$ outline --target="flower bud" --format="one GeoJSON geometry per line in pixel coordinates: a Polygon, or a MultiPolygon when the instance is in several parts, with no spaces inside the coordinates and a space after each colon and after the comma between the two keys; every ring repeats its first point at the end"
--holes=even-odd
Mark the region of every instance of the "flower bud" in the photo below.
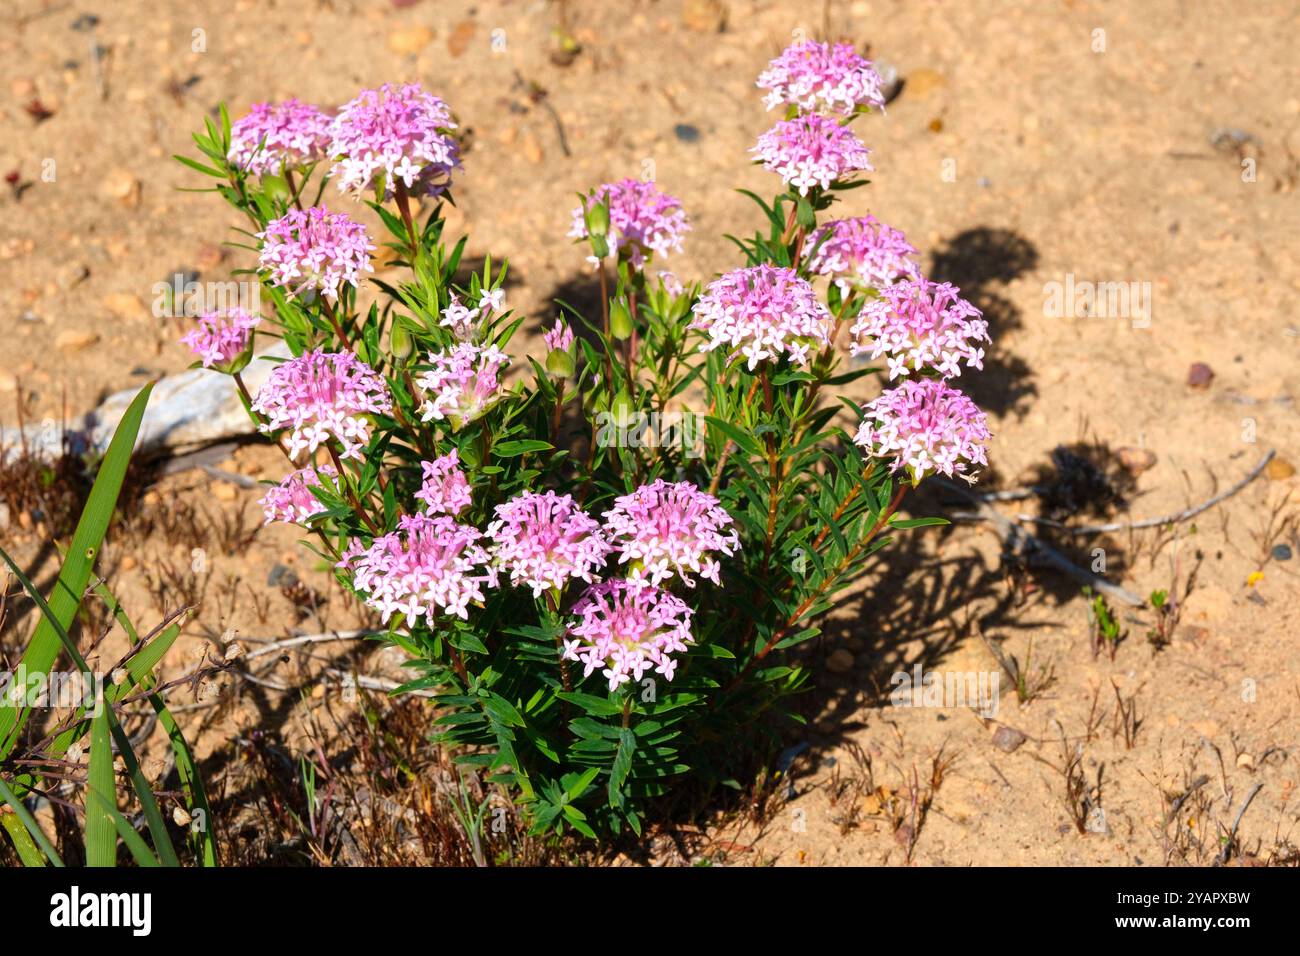
{"type": "Polygon", "coordinates": [[[286,180],[282,175],[267,175],[262,177],[262,188],[269,199],[288,201],[292,196],[286,180]]]}
{"type": "Polygon", "coordinates": [[[405,361],[414,353],[414,341],[409,329],[401,322],[395,322],[390,333],[390,351],[396,360],[405,361]]]}
{"type": "Polygon", "coordinates": [[[626,389],[621,389],[616,395],[610,405],[610,412],[615,424],[620,428],[626,428],[633,419],[634,407],[630,396],[626,389]]]}
{"type": "Polygon", "coordinates": [[[614,300],[611,306],[610,321],[610,332],[613,338],[620,340],[624,340],[630,337],[633,331],[633,320],[625,299],[621,297],[614,300]]]}
{"type": "Polygon", "coordinates": [[[608,233],[610,222],[610,214],[607,202],[601,201],[593,203],[586,208],[584,214],[585,225],[589,236],[594,237],[604,237],[608,233]]]}
{"type": "Polygon", "coordinates": [[[549,353],[546,360],[546,368],[549,373],[559,378],[568,378],[574,375],[576,368],[573,356],[565,349],[552,349],[549,353]]]}

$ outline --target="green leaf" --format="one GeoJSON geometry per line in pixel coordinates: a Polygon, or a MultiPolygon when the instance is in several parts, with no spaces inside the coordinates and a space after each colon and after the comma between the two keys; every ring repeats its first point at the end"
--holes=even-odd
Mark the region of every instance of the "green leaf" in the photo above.
{"type": "Polygon", "coordinates": [[[902,530],[922,527],[935,526],[942,526],[950,524],[949,520],[941,517],[921,517],[923,518],[905,519],[900,519],[896,518],[890,521],[890,526],[902,530]]]}
{"type": "Polygon", "coordinates": [[[91,740],[86,807],[85,840],[87,865],[93,867],[112,867],[116,865],[116,827],[107,810],[114,807],[116,791],[110,734],[107,716],[111,705],[105,701],[102,690],[97,693],[97,712],[91,722],[91,740]],[[104,800],[91,800],[89,794],[101,795],[104,800]]]}
{"type": "Polygon", "coordinates": [[[636,737],[629,728],[620,728],[618,750],[613,763],[608,788],[609,804],[613,807],[622,807],[625,801],[622,789],[630,772],[636,747],[636,737]]]}
{"type": "MultiPolygon", "coordinates": [[[[20,664],[28,674],[48,674],[56,659],[60,646],[80,604],[113,513],[152,387],[151,383],[145,386],[132,402],[117,428],[103,461],[76,529],[49,603],[49,614],[44,611],[20,664]]],[[[29,712],[7,698],[0,705],[0,758],[7,757],[12,750],[29,712]]]]}
{"type": "Polygon", "coordinates": [[[13,810],[14,814],[6,814],[0,818],[9,834],[25,866],[32,867],[45,865],[40,853],[56,867],[64,867],[63,861],[27,808],[2,779],[0,779],[0,796],[13,810]],[[38,845],[40,852],[34,852],[38,845]]]}
{"type": "Polygon", "coordinates": [[[495,457],[502,458],[517,457],[532,452],[549,450],[554,447],[546,441],[530,440],[503,441],[493,446],[492,452],[495,457]]]}

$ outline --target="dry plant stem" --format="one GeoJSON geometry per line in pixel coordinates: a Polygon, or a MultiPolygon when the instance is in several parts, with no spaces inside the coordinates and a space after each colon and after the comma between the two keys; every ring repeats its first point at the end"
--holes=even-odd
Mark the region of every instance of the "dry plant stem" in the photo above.
{"type": "Polygon", "coordinates": [[[854,546],[834,570],[826,576],[816,591],[800,604],[783,625],[775,631],[766,643],[727,686],[727,692],[738,685],[758,663],[766,657],[776,645],[799,621],[818,599],[830,588],[840,575],[884,527],[900,505],[907,488],[905,484],[897,489],[889,505],[880,515],[870,531],[863,540],[854,546]]]}
{"type": "Polygon", "coordinates": [[[1236,484],[1200,504],[1174,514],[1133,522],[1116,522],[1100,525],[1072,526],[1053,520],[1026,515],[1016,516],[1019,521],[1034,523],[1078,535],[1107,533],[1156,527],[1183,522],[1202,513],[1244,489],[1258,477],[1277,453],[1271,448],[1256,466],[1236,484]]]}

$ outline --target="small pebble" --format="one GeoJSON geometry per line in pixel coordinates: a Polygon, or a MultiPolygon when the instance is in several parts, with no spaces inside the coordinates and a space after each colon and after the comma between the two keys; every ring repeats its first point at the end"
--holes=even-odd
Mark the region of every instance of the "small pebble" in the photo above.
{"type": "Polygon", "coordinates": [[[1202,362],[1196,362],[1190,366],[1187,379],[1187,383],[1190,387],[1198,389],[1207,389],[1214,377],[1214,373],[1210,366],[1202,362]]]}
{"type": "Polygon", "coordinates": [[[1292,550],[1290,546],[1284,543],[1281,543],[1274,546],[1271,550],[1271,555],[1275,560],[1282,561],[1289,561],[1292,557],[1292,550]]]}
{"type": "Polygon", "coordinates": [[[687,143],[696,143],[700,138],[700,131],[696,126],[689,124],[677,124],[674,128],[674,134],[679,141],[687,143]]]}
{"type": "Polygon", "coordinates": [[[999,725],[992,738],[994,746],[1006,753],[1012,753],[1022,745],[1028,737],[1022,732],[1007,725],[999,725]]]}
{"type": "Polygon", "coordinates": [[[836,674],[844,674],[849,672],[853,667],[855,662],[852,654],[845,649],[839,648],[830,654],[826,661],[826,667],[829,672],[836,674]]]}

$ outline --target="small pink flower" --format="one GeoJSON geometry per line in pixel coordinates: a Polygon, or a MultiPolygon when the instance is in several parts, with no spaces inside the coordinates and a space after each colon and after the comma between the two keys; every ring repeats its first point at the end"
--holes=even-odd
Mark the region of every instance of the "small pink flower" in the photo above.
{"type": "Polygon", "coordinates": [[[329,141],[330,117],[316,107],[291,98],[279,104],[253,103],[248,114],[231,124],[231,142],[227,158],[237,168],[258,175],[279,174],[286,168],[301,168],[324,158],[329,141]]]}
{"type": "Polygon", "coordinates": [[[443,513],[455,516],[472,504],[472,495],[470,486],[463,471],[459,466],[458,452],[454,448],[450,453],[431,462],[427,461],[422,462],[423,482],[420,490],[415,494],[415,498],[424,502],[429,514],[443,513]]]}
{"type": "Polygon", "coordinates": [[[314,467],[308,467],[292,472],[276,486],[269,489],[260,502],[265,514],[265,524],[277,522],[304,524],[313,516],[324,512],[326,508],[309,489],[313,487],[322,487],[321,474],[332,480],[338,476],[336,471],[330,464],[314,467]]]}
{"type": "MultiPolygon", "coordinates": [[[[683,236],[691,228],[678,200],[660,191],[654,183],[626,178],[617,182],[600,185],[587,200],[587,208],[608,199],[610,215],[609,244],[628,258],[634,268],[641,269],[652,255],[666,256],[671,252],[681,250],[683,236]]],[[[583,206],[573,210],[573,222],[568,236],[584,240],[588,235],[583,206]]]]}
{"type": "Polygon", "coordinates": [[[828,189],[833,182],[845,180],[855,172],[871,170],[868,149],[848,128],[831,119],[813,113],[780,122],[760,136],[755,147],[750,150],[767,170],[778,173],[786,185],[796,187],[801,196],[806,196],[813,186],[828,189]]]}
{"type": "Polygon", "coordinates": [[[448,420],[455,431],[485,414],[501,398],[499,373],[510,361],[509,357],[496,346],[482,346],[470,343],[461,343],[447,350],[429,354],[429,360],[433,367],[416,378],[416,383],[426,396],[422,408],[422,420],[448,420]]]}
{"type": "Polygon", "coordinates": [[[549,330],[543,331],[543,339],[549,351],[568,351],[575,341],[574,333],[568,324],[562,319],[557,319],[555,325],[549,330]]]}
{"type": "Polygon", "coordinates": [[[850,354],[869,353],[872,358],[887,357],[890,380],[932,367],[946,378],[960,376],[962,363],[971,368],[981,368],[985,350],[976,343],[989,342],[988,327],[979,310],[959,296],[959,289],[947,283],[935,283],[919,277],[879,288],[879,298],[868,300],[851,330],[854,339],[850,354]]]}
{"type": "Polygon", "coordinates": [[[807,365],[813,348],[829,345],[832,317],[810,284],[792,269],[764,264],[758,266],[734,270],[711,282],[693,308],[692,328],[706,332],[710,340],[700,346],[705,352],[724,345],[732,350],[731,359],[742,354],[747,360],[751,372],[761,362],[777,363],[784,355],[795,365],[807,365]]]}
{"type": "Polygon", "coordinates": [[[449,296],[449,304],[441,313],[440,327],[450,328],[453,334],[458,340],[468,342],[474,339],[479,329],[480,308],[470,308],[462,304],[456,293],[452,292],[449,296]]]}
{"type": "Polygon", "coordinates": [[[737,532],[729,529],[734,521],[715,498],[688,482],[671,483],[660,479],[615,499],[613,508],[603,514],[608,538],[618,555],[620,563],[632,565],[629,577],[634,582],[646,581],[656,586],[676,575],[689,587],[694,587],[693,573],[719,584],[719,566],[713,553],[731,555],[741,546],[737,532]]]}
{"type": "Polygon", "coordinates": [[[860,107],[885,108],[881,78],[870,62],[857,54],[851,44],[829,44],[808,40],[788,46],[758,78],[757,86],[770,91],[765,101],[768,110],[785,103],[806,111],[825,111],[848,115],[860,107]]]}
{"type": "Polygon", "coordinates": [[[252,330],[261,322],[261,317],[236,306],[223,313],[218,312],[206,313],[198,318],[198,326],[180,338],[202,362],[204,367],[228,368],[246,352],[252,340],[252,330]]]}
{"type": "Polygon", "coordinates": [[[456,522],[451,516],[415,514],[399,518],[398,530],[375,539],[369,547],[353,541],[336,566],[351,572],[353,587],[364,596],[365,603],[381,613],[385,625],[396,614],[404,615],[409,626],[416,626],[422,618],[432,627],[436,616],[442,612],[467,620],[469,603],[484,601],[483,585],[496,586],[496,572],[484,566],[490,557],[477,542],[482,536],[476,529],[456,522]]]}
{"type": "Polygon", "coordinates": [[[671,681],[678,662],[670,655],[685,652],[693,640],[690,630],[692,611],[683,601],[666,591],[648,585],[616,580],[590,586],[573,608],[577,620],[568,627],[569,638],[564,640],[563,658],[584,664],[584,679],[600,668],[611,692],[631,680],[639,681],[650,667],[671,681]]]}
{"type": "Polygon", "coordinates": [[[385,84],[377,89],[367,89],[341,108],[333,123],[329,154],[339,158],[330,173],[337,178],[340,191],[349,191],[358,197],[371,188],[381,190],[384,201],[393,197],[397,180],[412,194],[438,195],[448,187],[452,170],[460,166],[458,144],[448,131],[456,128],[449,107],[438,97],[426,92],[417,84],[385,84]]]}
{"type": "Polygon", "coordinates": [[[809,271],[830,278],[845,295],[865,288],[880,289],[902,279],[921,277],[915,258],[917,251],[901,232],[868,216],[832,221],[815,230],[806,240],[806,248],[811,250],[806,263],[809,271]]]}
{"type": "Polygon", "coordinates": [[[496,519],[487,527],[486,535],[494,541],[490,547],[495,568],[509,572],[512,585],[528,584],[537,598],[549,589],[562,590],[570,580],[577,579],[592,583],[611,549],[603,537],[599,523],[578,507],[571,496],[548,491],[543,493],[525,492],[496,507],[496,519]]]}
{"type": "Polygon", "coordinates": [[[284,216],[269,223],[265,231],[257,235],[263,242],[259,260],[261,268],[269,272],[272,284],[288,289],[292,296],[307,290],[315,290],[328,299],[337,300],[342,284],[349,284],[356,287],[363,272],[373,272],[369,255],[374,249],[363,226],[341,213],[333,213],[318,205],[305,210],[291,209],[284,216]]]}
{"type": "Polygon", "coordinates": [[[253,399],[252,409],[266,419],[259,430],[269,433],[282,429],[290,429],[288,448],[290,456],[304,450],[312,452],[332,438],[343,446],[342,457],[360,459],[370,436],[370,421],[364,416],[388,412],[392,407],[386,381],[351,352],[330,353],[318,349],[277,365],[253,399]]]}
{"type": "Polygon", "coordinates": [[[987,465],[985,444],[991,438],[986,417],[969,397],[939,379],[907,379],[899,386],[885,392],[863,408],[865,418],[853,440],[870,456],[892,458],[891,472],[907,470],[914,484],[927,475],[937,472],[974,482],[974,474],[967,474],[967,464],[987,465]]]}

